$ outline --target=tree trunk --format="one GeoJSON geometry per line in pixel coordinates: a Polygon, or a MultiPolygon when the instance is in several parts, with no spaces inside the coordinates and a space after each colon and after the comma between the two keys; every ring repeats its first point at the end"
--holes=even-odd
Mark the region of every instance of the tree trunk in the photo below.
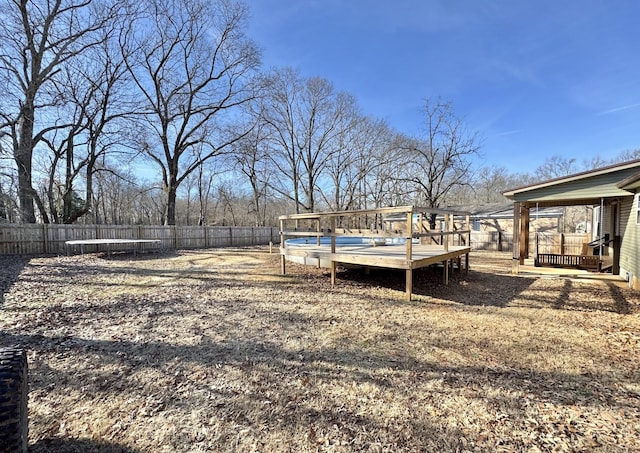
{"type": "Polygon", "coordinates": [[[32,183],[32,164],[33,142],[34,119],[35,111],[33,99],[27,99],[21,110],[20,115],[21,120],[19,125],[17,145],[14,150],[14,158],[16,162],[18,174],[18,192],[20,215],[21,223],[36,223],[32,183]]]}
{"type": "Polygon", "coordinates": [[[170,185],[167,189],[167,200],[165,220],[165,225],[176,225],[176,189],[175,185],[170,185]]]}

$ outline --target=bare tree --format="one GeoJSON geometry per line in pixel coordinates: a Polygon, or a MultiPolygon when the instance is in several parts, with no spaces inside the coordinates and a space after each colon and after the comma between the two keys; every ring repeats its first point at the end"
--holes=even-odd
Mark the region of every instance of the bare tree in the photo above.
{"type": "Polygon", "coordinates": [[[102,32],[104,37],[100,45],[92,48],[80,67],[74,64],[75,76],[68,79],[75,80],[76,89],[70,91],[73,103],[80,111],[81,120],[75,124],[81,124],[84,129],[80,138],[83,139],[83,147],[67,147],[65,158],[66,163],[63,198],[63,223],[71,223],[89,212],[92,207],[94,174],[102,169],[105,161],[125,145],[126,140],[121,131],[126,129],[125,120],[132,115],[133,106],[130,97],[126,91],[126,69],[123,60],[112,43],[117,30],[104,28],[102,32]],[[74,194],[78,189],[78,179],[81,179],[84,189],[84,199],[80,205],[74,205],[73,200],[74,194]]]}
{"type": "Polygon", "coordinates": [[[182,182],[203,163],[222,153],[233,143],[248,132],[225,128],[225,122],[237,113],[237,108],[255,97],[254,91],[250,88],[249,77],[259,64],[259,54],[252,42],[244,36],[242,29],[247,12],[244,6],[230,0],[211,2],[204,0],[152,0],[143,4],[143,13],[136,27],[122,43],[123,49],[131,49],[131,55],[126,58],[128,68],[142,96],[145,115],[142,124],[146,132],[140,144],[142,150],[159,169],[167,199],[166,224],[175,224],[176,191],[182,182]]]}
{"type": "Polygon", "coordinates": [[[220,173],[216,166],[212,165],[212,162],[207,162],[200,165],[196,171],[197,183],[198,207],[198,225],[203,226],[207,224],[212,191],[214,184],[214,180],[220,173]]]}
{"type": "Polygon", "coordinates": [[[535,177],[541,180],[553,179],[581,171],[575,158],[569,158],[557,155],[555,155],[546,159],[541,165],[537,167],[534,173],[535,177]]]}
{"type": "Polygon", "coordinates": [[[15,201],[17,191],[15,187],[15,174],[12,162],[11,153],[8,148],[5,134],[0,129],[0,222],[15,222],[18,216],[18,207],[15,201]]]}
{"type": "MultiPolygon", "coordinates": [[[[472,158],[478,154],[480,143],[478,134],[467,130],[462,120],[456,116],[452,104],[448,102],[426,100],[425,108],[425,137],[407,140],[401,147],[404,151],[404,170],[405,174],[402,178],[413,185],[415,192],[415,202],[427,204],[425,207],[440,208],[453,188],[470,183],[472,170],[472,158]]],[[[432,227],[435,223],[435,215],[432,219],[432,227]]]]}
{"type": "Polygon", "coordinates": [[[95,39],[94,34],[105,26],[117,13],[117,5],[107,0],[43,0],[39,1],[17,0],[3,0],[0,9],[0,40],[3,44],[0,60],[1,69],[6,76],[6,95],[10,100],[11,107],[2,113],[2,127],[10,129],[18,175],[18,194],[22,222],[32,223],[36,222],[34,200],[44,215],[44,207],[32,185],[32,162],[34,150],[47,132],[59,126],[48,122],[43,111],[64,102],[57,94],[55,87],[60,70],[71,60],[77,57],[100,41],[95,39]]]}
{"type": "Polygon", "coordinates": [[[129,169],[122,167],[113,166],[109,167],[103,167],[101,171],[95,174],[91,216],[94,223],[101,224],[160,224],[165,211],[163,194],[157,185],[143,180],[129,169]]]}
{"type": "Polygon", "coordinates": [[[303,89],[299,73],[290,68],[285,68],[272,73],[265,84],[268,88],[268,94],[264,98],[264,103],[260,117],[269,127],[270,146],[269,157],[273,165],[278,171],[278,177],[269,182],[275,192],[295,202],[295,211],[299,214],[302,203],[300,186],[301,180],[301,153],[299,149],[297,137],[297,103],[303,89]]]}
{"type": "Polygon", "coordinates": [[[478,171],[473,183],[475,199],[483,203],[490,203],[505,202],[508,200],[501,194],[512,186],[512,179],[510,174],[506,168],[502,167],[493,166],[491,167],[483,167],[478,171]]]}
{"type": "Polygon", "coordinates": [[[302,78],[296,70],[286,68],[272,74],[269,92],[266,97],[264,108],[264,118],[270,128],[271,148],[270,158],[279,170],[281,178],[272,187],[277,193],[295,202],[296,212],[315,210],[321,182],[330,159],[340,150],[340,139],[346,131],[353,126],[357,113],[355,99],[347,93],[336,91],[330,82],[321,78],[302,78]]]}
{"type": "Polygon", "coordinates": [[[640,159],[640,149],[636,149],[634,150],[625,150],[619,153],[614,159],[614,163],[617,162],[622,162],[640,159]]]}
{"type": "Polygon", "coordinates": [[[272,167],[268,165],[269,143],[267,135],[268,131],[267,123],[261,119],[258,119],[256,127],[242,140],[238,141],[234,147],[234,153],[232,154],[233,168],[241,174],[248,182],[251,189],[251,198],[250,211],[255,218],[254,222],[255,226],[265,226],[268,186],[268,181],[273,178],[279,178],[279,176],[272,171],[272,167]]]}
{"type": "Polygon", "coordinates": [[[371,179],[375,175],[378,168],[384,167],[394,153],[390,151],[389,146],[392,133],[385,122],[367,117],[356,117],[351,127],[343,129],[336,152],[332,154],[327,165],[327,176],[331,182],[328,189],[321,192],[325,204],[335,210],[366,209],[370,201],[367,179],[371,179]]]}

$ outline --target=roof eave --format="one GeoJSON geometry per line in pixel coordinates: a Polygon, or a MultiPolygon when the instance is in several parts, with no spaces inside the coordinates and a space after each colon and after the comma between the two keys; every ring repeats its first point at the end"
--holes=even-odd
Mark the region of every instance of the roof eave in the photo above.
{"type": "Polygon", "coordinates": [[[640,159],[637,160],[629,161],[600,168],[595,170],[591,170],[578,173],[548,180],[535,184],[516,188],[503,192],[503,196],[513,201],[515,195],[519,193],[527,192],[555,185],[565,183],[576,181],[584,178],[597,176],[615,171],[619,171],[635,167],[640,167],[640,159]]]}

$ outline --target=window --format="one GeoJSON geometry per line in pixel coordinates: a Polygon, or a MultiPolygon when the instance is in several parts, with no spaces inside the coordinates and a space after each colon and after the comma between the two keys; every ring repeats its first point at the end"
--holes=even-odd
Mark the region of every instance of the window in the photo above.
{"type": "Polygon", "coordinates": [[[635,197],[636,218],[636,224],[639,225],[640,225],[640,194],[636,194],[635,197]]]}

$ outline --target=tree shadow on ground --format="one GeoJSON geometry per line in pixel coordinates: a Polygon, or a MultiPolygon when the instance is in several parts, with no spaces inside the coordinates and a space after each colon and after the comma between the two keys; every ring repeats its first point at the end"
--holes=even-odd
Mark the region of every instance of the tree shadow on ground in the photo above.
{"type": "Polygon", "coordinates": [[[98,259],[113,261],[142,261],[157,260],[173,258],[180,256],[180,253],[176,250],[170,250],[167,249],[158,251],[154,250],[130,251],[130,250],[103,252],[98,252],[95,254],[98,259]]]}
{"type": "Polygon", "coordinates": [[[205,337],[199,345],[175,345],[158,342],[91,340],[69,336],[13,335],[0,333],[0,339],[28,350],[38,358],[51,354],[72,357],[79,363],[94,363],[94,367],[86,368],[54,369],[42,361],[30,365],[30,392],[47,392],[55,387],[78,390],[90,388],[92,395],[97,396],[136,387],[136,371],[151,367],[161,372],[166,380],[158,385],[170,384],[171,389],[186,381],[197,386],[197,380],[188,375],[193,365],[202,366],[225,373],[229,368],[240,370],[248,376],[253,373],[264,374],[267,380],[300,376],[311,376],[328,381],[338,380],[371,383],[383,387],[392,387],[382,376],[389,371],[412,374],[417,379],[422,380],[446,376],[452,387],[471,385],[487,385],[505,390],[510,394],[517,391],[526,391],[539,400],[557,404],[581,404],[585,406],[604,406],[618,408],[635,407],[640,396],[626,390],[622,384],[635,382],[635,376],[617,375],[615,380],[608,374],[578,374],[561,372],[511,368],[493,368],[483,365],[464,365],[442,364],[435,361],[417,359],[412,353],[384,352],[380,349],[363,348],[356,344],[305,350],[289,349],[274,341],[236,338],[217,343],[205,337]]]}
{"type": "Polygon", "coordinates": [[[138,453],[138,451],[117,444],[100,442],[86,439],[45,438],[47,439],[41,439],[29,447],[29,453],[119,453],[138,453]]]}
{"type": "Polygon", "coordinates": [[[616,312],[620,314],[632,314],[631,305],[626,297],[619,287],[613,283],[607,283],[608,288],[615,303],[616,312]]]}
{"type": "MultiPolygon", "coordinates": [[[[275,342],[237,339],[224,343],[208,341],[199,345],[141,344],[133,342],[21,336],[14,338],[36,349],[52,342],[57,344],[49,352],[75,357],[80,363],[88,353],[101,360],[95,368],[72,369],[50,368],[44,362],[33,369],[34,391],[41,395],[54,390],[62,394],[78,392],[81,387],[90,387],[89,398],[100,401],[125,392],[143,401],[153,394],[159,412],[174,413],[189,408],[219,412],[234,423],[256,428],[267,424],[274,431],[308,430],[308,440],[339,425],[343,434],[356,437],[364,431],[383,432],[389,428],[367,411],[363,412],[356,406],[329,397],[322,406],[304,404],[305,394],[356,386],[372,386],[384,393],[412,386],[421,394],[433,386],[445,401],[462,393],[472,399],[486,399],[488,408],[499,407],[519,420],[524,418],[532,401],[559,407],[574,406],[599,408],[615,411],[636,411],[639,395],[624,389],[636,380],[631,376],[586,375],[560,372],[446,364],[431,360],[417,360],[409,354],[400,355],[349,347],[325,348],[304,352],[290,350],[275,342]],[[160,371],[156,383],[140,388],[134,374],[147,366],[160,371]],[[233,386],[220,386],[221,379],[234,375],[243,381],[242,392],[233,386]],[[177,395],[175,388],[191,389],[177,395]]],[[[464,443],[451,450],[447,446],[452,439],[471,440],[470,434],[447,429],[436,417],[416,411],[420,418],[401,422],[411,438],[418,443],[428,442],[436,447],[433,451],[462,451],[464,443]]],[[[37,441],[30,452],[59,452],[136,453],[126,447],[105,443],[55,438],[37,441]]],[[[232,438],[218,444],[222,451],[231,451],[232,438]]],[[[401,398],[406,397],[406,390],[397,390],[401,398]]],[[[410,403],[406,410],[417,410],[410,403]]]]}
{"type": "Polygon", "coordinates": [[[8,292],[11,287],[17,280],[24,267],[29,263],[30,259],[29,257],[20,256],[14,255],[16,256],[4,256],[0,257],[0,266],[3,270],[0,274],[0,306],[1,308],[4,301],[4,295],[8,292]]]}
{"type": "MultiPolygon", "coordinates": [[[[442,266],[434,266],[413,270],[413,295],[431,298],[436,298],[473,306],[488,306],[505,307],[531,285],[536,279],[500,274],[493,274],[471,270],[467,271],[455,271],[449,274],[449,284],[444,283],[442,266]]],[[[338,278],[344,281],[350,281],[373,286],[378,286],[405,293],[405,271],[386,269],[373,269],[367,272],[363,270],[346,269],[339,273],[338,278]]]]}
{"type": "MultiPolygon", "coordinates": [[[[540,277],[515,276],[505,273],[496,273],[476,270],[458,271],[449,274],[449,283],[445,285],[442,266],[413,270],[413,296],[420,296],[416,303],[437,299],[469,306],[490,306],[502,308],[510,306],[515,302],[520,306],[527,306],[531,308],[553,308],[561,310],[599,311],[623,314],[632,314],[637,308],[638,300],[615,283],[606,280],[602,286],[592,279],[581,279],[574,276],[552,276],[560,284],[550,289],[534,288],[534,293],[526,294],[530,288],[540,277]],[[590,297],[573,297],[580,292],[589,292],[590,297]]],[[[400,270],[386,269],[372,269],[368,271],[360,269],[343,269],[338,274],[339,285],[347,285],[354,284],[385,288],[402,293],[403,298],[405,291],[405,272],[400,270]]]]}

